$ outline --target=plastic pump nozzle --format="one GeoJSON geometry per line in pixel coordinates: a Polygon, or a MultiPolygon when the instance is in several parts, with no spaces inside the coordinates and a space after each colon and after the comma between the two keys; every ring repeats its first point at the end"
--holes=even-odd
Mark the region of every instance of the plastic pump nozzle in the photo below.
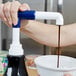
{"type": "Polygon", "coordinates": [[[64,21],[63,17],[61,13],[54,12],[50,12],[36,11],[22,11],[24,12],[19,11],[18,16],[20,19],[24,19],[31,20],[29,19],[33,20],[37,19],[35,20],[44,20],[42,19],[51,20],[56,20],[56,25],[64,25],[64,21]]]}
{"type": "Polygon", "coordinates": [[[33,11],[29,10],[31,11],[22,11],[24,12],[19,11],[18,13],[19,21],[17,25],[13,26],[13,36],[11,37],[13,37],[11,46],[9,50],[9,55],[17,55],[15,56],[19,55],[23,55],[23,51],[22,46],[20,43],[20,20],[22,19],[33,20],[37,19],[36,20],[48,19],[46,20],[56,20],[56,25],[63,25],[64,23],[63,17],[62,14],[55,12],[45,12],[37,11],[33,11]]]}

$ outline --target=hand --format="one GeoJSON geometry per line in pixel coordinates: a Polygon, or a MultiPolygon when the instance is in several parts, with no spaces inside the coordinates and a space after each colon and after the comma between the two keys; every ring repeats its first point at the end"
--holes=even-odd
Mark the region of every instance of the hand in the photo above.
{"type": "MultiPolygon", "coordinates": [[[[22,4],[17,1],[12,1],[14,2],[6,2],[5,4],[1,4],[0,7],[0,17],[3,22],[10,27],[12,26],[12,24],[16,25],[18,21],[18,17],[17,14],[19,10],[21,11],[30,10],[30,6],[29,8],[28,4],[24,3],[25,4],[22,4]]],[[[23,26],[25,22],[25,21],[23,19],[22,24],[23,26]]]]}

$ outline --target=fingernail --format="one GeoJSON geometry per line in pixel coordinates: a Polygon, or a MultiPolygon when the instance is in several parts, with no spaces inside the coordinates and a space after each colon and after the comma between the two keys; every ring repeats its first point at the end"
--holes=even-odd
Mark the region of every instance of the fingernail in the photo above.
{"type": "Polygon", "coordinates": [[[17,22],[15,20],[14,25],[17,25],[17,22]]]}
{"type": "Polygon", "coordinates": [[[23,5],[21,8],[21,11],[23,11],[27,10],[27,7],[26,9],[23,5]]]}

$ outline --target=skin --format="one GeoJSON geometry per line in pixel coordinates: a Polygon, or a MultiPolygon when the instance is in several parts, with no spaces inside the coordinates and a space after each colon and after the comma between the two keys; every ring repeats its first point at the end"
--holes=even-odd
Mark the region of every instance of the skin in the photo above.
{"type": "MultiPolygon", "coordinates": [[[[21,23],[21,32],[22,32],[34,40],[42,44],[43,44],[53,47],[57,47],[58,45],[58,26],[46,24],[39,22],[31,20],[22,20],[21,23]]],[[[30,9],[29,5],[25,3],[23,4],[22,4],[17,1],[12,1],[14,2],[6,2],[5,4],[1,4],[0,7],[0,17],[3,22],[8,26],[11,27],[13,23],[15,25],[16,25],[18,21],[17,13],[20,9],[20,11],[30,10],[30,9]]],[[[60,41],[61,39],[60,43],[61,41],[60,45],[61,47],[66,46],[67,46],[71,45],[76,44],[76,33],[75,35],[76,29],[76,25],[74,24],[69,24],[71,25],[61,26],[61,37],[60,41]]],[[[64,76],[72,76],[69,74],[64,74],[64,76]]]]}

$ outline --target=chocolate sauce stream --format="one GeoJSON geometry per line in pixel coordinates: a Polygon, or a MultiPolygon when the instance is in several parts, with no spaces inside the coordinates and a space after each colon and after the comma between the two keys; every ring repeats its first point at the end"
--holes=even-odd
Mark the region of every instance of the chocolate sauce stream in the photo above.
{"type": "Polygon", "coordinates": [[[61,26],[59,24],[58,29],[58,42],[57,53],[58,56],[57,61],[57,68],[59,68],[59,65],[60,57],[59,57],[61,53],[60,48],[60,28],[61,26]]]}

